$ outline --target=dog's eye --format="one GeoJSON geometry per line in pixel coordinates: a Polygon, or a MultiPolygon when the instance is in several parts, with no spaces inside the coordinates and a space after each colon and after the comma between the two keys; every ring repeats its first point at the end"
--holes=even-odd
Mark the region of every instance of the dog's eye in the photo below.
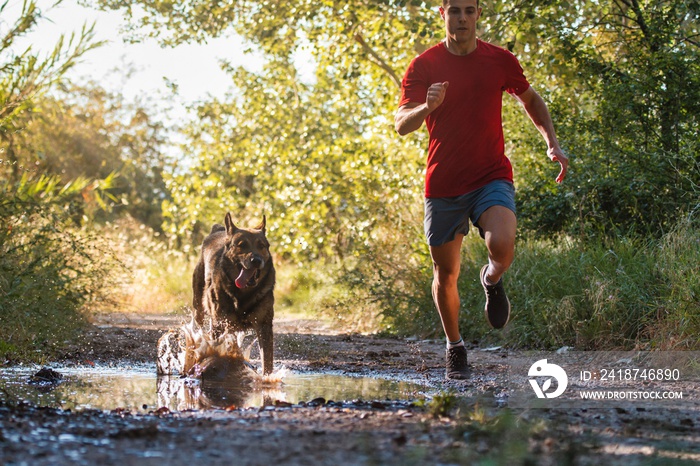
{"type": "Polygon", "coordinates": [[[260,249],[265,249],[267,246],[266,242],[260,241],[257,244],[257,248],[260,249]]]}
{"type": "Polygon", "coordinates": [[[236,246],[241,249],[243,249],[247,248],[247,242],[245,241],[240,241],[236,243],[236,246]]]}

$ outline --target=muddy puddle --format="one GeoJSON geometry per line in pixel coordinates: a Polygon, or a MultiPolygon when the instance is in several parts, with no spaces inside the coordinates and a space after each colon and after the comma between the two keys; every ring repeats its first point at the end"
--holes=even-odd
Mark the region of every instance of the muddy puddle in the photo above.
{"type": "Polygon", "coordinates": [[[299,373],[283,370],[275,374],[279,381],[254,386],[246,385],[208,383],[176,376],[157,376],[155,366],[149,365],[123,367],[52,367],[58,375],[55,380],[48,381],[34,377],[41,367],[25,367],[0,370],[0,398],[16,401],[25,401],[33,405],[75,410],[95,409],[102,410],[124,409],[134,411],[150,411],[165,407],[172,411],[180,411],[194,409],[218,409],[260,407],[273,404],[279,406],[354,400],[407,401],[425,398],[427,389],[422,386],[409,382],[367,377],[357,377],[331,373],[299,373]]]}

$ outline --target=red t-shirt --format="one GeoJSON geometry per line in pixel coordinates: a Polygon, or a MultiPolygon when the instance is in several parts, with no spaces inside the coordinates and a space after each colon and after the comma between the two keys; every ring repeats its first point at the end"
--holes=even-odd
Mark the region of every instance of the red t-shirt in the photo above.
{"type": "Polygon", "coordinates": [[[449,82],[444,102],[426,118],[429,140],[425,192],[426,197],[454,197],[470,192],[498,179],[513,180],[512,166],[505,155],[501,113],[503,91],[519,95],[528,89],[529,84],[516,57],[504,49],[477,39],[477,49],[464,57],[450,53],[442,42],[430,48],[412,61],[403,78],[399,107],[410,102],[425,103],[428,88],[432,83],[449,82]]]}

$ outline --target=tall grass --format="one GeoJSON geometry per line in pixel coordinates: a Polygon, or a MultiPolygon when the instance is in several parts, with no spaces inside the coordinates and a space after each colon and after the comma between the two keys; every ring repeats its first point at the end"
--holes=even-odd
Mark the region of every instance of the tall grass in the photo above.
{"type": "MultiPolygon", "coordinates": [[[[504,279],[513,308],[512,320],[506,331],[494,331],[487,326],[483,313],[485,298],[478,278],[480,269],[488,260],[482,240],[474,232],[465,238],[459,287],[462,306],[461,329],[464,338],[488,344],[505,344],[515,347],[550,349],[570,345],[578,349],[631,348],[700,349],[700,266],[700,228],[697,221],[686,220],[660,239],[619,238],[615,240],[563,238],[547,240],[520,237],[516,249],[516,260],[504,279]]],[[[399,334],[442,337],[440,322],[430,295],[432,274],[429,256],[426,247],[423,252],[397,255],[374,268],[355,272],[371,282],[369,287],[355,287],[358,298],[378,307],[386,327],[399,334]]]]}
{"type": "Polygon", "coordinates": [[[565,240],[558,242],[524,241],[519,249],[517,263],[506,281],[515,310],[512,328],[507,337],[509,343],[519,346],[550,348],[561,346],[573,346],[579,349],[604,349],[623,348],[696,349],[700,347],[697,335],[700,330],[700,276],[697,265],[700,258],[700,230],[697,224],[682,222],[671,232],[659,239],[638,239],[620,238],[613,241],[597,240],[565,240]]]}
{"type": "Polygon", "coordinates": [[[194,254],[177,250],[171,247],[163,236],[129,216],[124,216],[108,224],[94,227],[102,239],[108,243],[114,254],[121,259],[123,267],[112,270],[112,285],[108,291],[110,298],[110,305],[94,310],[98,312],[115,312],[149,314],[188,313],[186,309],[191,301],[191,278],[197,258],[194,254]]]}
{"type": "Polygon", "coordinates": [[[57,353],[64,344],[77,337],[88,321],[84,310],[106,298],[103,291],[111,269],[118,266],[118,261],[92,234],[75,223],[83,211],[79,203],[75,203],[75,197],[90,185],[86,180],[59,187],[56,179],[42,177],[32,181],[25,177],[16,187],[0,186],[3,195],[0,201],[0,319],[0,356],[10,360],[30,360],[37,361],[57,353]]]}
{"type": "Polygon", "coordinates": [[[663,278],[655,269],[655,257],[649,254],[650,245],[623,239],[610,244],[592,241],[582,245],[567,241],[560,246],[534,241],[524,244],[519,255],[518,263],[508,278],[508,287],[513,302],[517,304],[509,340],[519,346],[552,348],[558,346],[570,345],[580,349],[591,349],[605,347],[630,347],[642,341],[644,330],[652,323],[657,305],[657,297],[663,293],[663,278]]]}
{"type": "Polygon", "coordinates": [[[87,213],[95,207],[85,204],[86,193],[94,195],[96,190],[109,187],[104,182],[99,186],[88,180],[78,180],[62,186],[56,177],[26,175],[17,185],[0,184],[0,324],[0,357],[12,361],[41,361],[61,354],[65,345],[80,338],[95,312],[124,312],[161,313],[181,310],[191,298],[191,276],[195,258],[191,255],[174,251],[154,232],[128,217],[102,225],[91,222],[87,213]]]}
{"type": "Polygon", "coordinates": [[[388,227],[376,234],[372,248],[366,253],[346,262],[344,268],[337,271],[339,278],[337,284],[348,288],[349,292],[344,296],[341,304],[346,310],[342,313],[349,327],[354,319],[371,319],[378,325],[374,329],[390,333],[428,336],[437,334],[440,328],[430,296],[432,277],[432,269],[427,247],[423,240],[423,235],[420,222],[413,217],[413,221],[406,221],[392,229],[388,227]]]}

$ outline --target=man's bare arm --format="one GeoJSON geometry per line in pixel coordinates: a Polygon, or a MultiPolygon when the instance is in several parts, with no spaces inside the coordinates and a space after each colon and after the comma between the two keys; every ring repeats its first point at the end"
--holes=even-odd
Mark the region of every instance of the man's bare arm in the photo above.
{"type": "Polygon", "coordinates": [[[403,136],[419,129],[422,125],[426,117],[430,113],[426,104],[422,104],[410,102],[398,108],[395,118],[395,128],[399,135],[403,136]]]}
{"type": "Polygon", "coordinates": [[[568,157],[564,154],[559,145],[556,135],[551,117],[545,102],[537,92],[530,86],[526,91],[515,97],[523,106],[530,119],[538,130],[542,135],[548,147],[547,155],[551,160],[559,163],[561,167],[560,172],[556,179],[557,183],[561,183],[565,178],[568,168],[568,157]]]}
{"type": "Polygon", "coordinates": [[[403,136],[419,129],[428,115],[443,102],[449,82],[433,83],[428,89],[425,103],[410,102],[400,107],[397,112],[395,118],[395,128],[398,133],[403,136]]]}

